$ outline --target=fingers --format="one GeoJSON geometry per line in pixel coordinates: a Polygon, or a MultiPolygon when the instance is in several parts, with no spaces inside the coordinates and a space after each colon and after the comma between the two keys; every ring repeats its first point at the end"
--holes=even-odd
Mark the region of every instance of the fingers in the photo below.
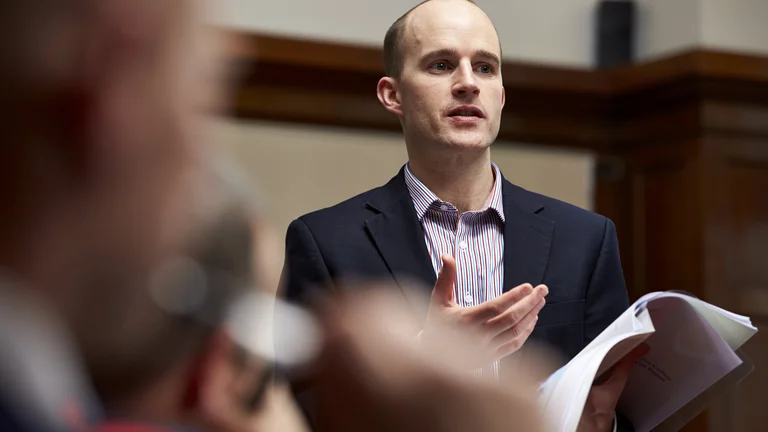
{"type": "Polygon", "coordinates": [[[542,298],[541,304],[531,311],[516,325],[497,336],[493,342],[499,346],[496,352],[498,359],[505,357],[515,352],[521,348],[533,331],[538,320],[538,313],[545,303],[542,298]]]}
{"type": "Polygon", "coordinates": [[[493,338],[499,345],[503,345],[522,334],[524,330],[538,319],[538,313],[544,306],[546,302],[542,297],[530,310],[525,313],[515,310],[515,305],[502,315],[498,317],[494,323],[489,322],[497,333],[493,338]]]}
{"type": "Polygon", "coordinates": [[[524,283],[494,299],[486,302],[478,307],[491,316],[495,316],[499,315],[513,305],[517,303],[533,292],[533,288],[531,284],[527,283],[524,283]]]}
{"type": "Polygon", "coordinates": [[[603,383],[594,385],[591,389],[580,421],[579,430],[584,426],[586,430],[606,430],[612,422],[616,407],[637,359],[648,353],[649,347],[645,344],[641,344],[619,361],[607,374],[611,374],[603,383]]]}
{"type": "Polygon", "coordinates": [[[443,266],[439,273],[432,294],[432,299],[443,304],[451,304],[454,300],[454,287],[456,279],[456,263],[454,258],[448,254],[441,255],[443,266]]]}
{"type": "Polygon", "coordinates": [[[645,343],[641,343],[641,344],[628,354],[625,358],[632,364],[633,364],[638,360],[650,352],[650,346],[645,343]]]}
{"type": "Polygon", "coordinates": [[[521,330],[518,335],[514,338],[505,342],[496,349],[496,360],[501,359],[513,353],[517,352],[523,345],[526,342],[536,326],[536,322],[540,319],[537,315],[527,326],[520,326],[521,330]]]}
{"type": "Polygon", "coordinates": [[[593,386],[589,396],[594,400],[594,408],[596,412],[611,412],[615,407],[622,393],[636,361],[649,352],[649,346],[645,344],[641,344],[623,358],[620,362],[615,365],[611,374],[607,381],[602,384],[593,386]]]}
{"type": "Polygon", "coordinates": [[[487,321],[489,328],[493,330],[493,337],[500,334],[515,326],[532,311],[537,314],[545,304],[544,296],[548,293],[547,287],[543,285],[539,285],[533,291],[492,318],[487,321]]]}

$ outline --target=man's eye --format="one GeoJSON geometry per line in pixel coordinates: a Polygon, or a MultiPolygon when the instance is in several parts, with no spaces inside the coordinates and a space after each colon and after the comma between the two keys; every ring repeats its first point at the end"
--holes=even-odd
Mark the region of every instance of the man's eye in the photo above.
{"type": "Polygon", "coordinates": [[[431,65],[430,68],[434,70],[441,71],[446,71],[450,68],[446,62],[436,62],[431,65]]]}
{"type": "Polygon", "coordinates": [[[480,73],[485,74],[489,74],[493,73],[493,69],[490,65],[484,64],[486,65],[480,65],[478,69],[479,69],[480,73]]]}

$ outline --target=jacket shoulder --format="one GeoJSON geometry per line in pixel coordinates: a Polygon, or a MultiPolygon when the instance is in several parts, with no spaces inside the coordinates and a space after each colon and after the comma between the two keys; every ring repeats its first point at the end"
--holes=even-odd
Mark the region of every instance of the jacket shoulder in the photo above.
{"type": "Polygon", "coordinates": [[[559,199],[548,196],[527,190],[517,185],[510,185],[516,191],[513,193],[521,195],[525,201],[537,203],[540,208],[539,215],[554,222],[561,227],[569,227],[582,230],[587,229],[593,230],[598,228],[601,232],[605,227],[606,223],[611,223],[609,219],[604,216],[594,212],[577,206],[559,199]]]}
{"type": "Polygon", "coordinates": [[[321,225],[326,225],[335,221],[342,221],[364,217],[370,214],[370,211],[366,205],[367,200],[382,187],[377,187],[352,197],[337,204],[307,213],[296,219],[303,222],[310,227],[321,225]]]}

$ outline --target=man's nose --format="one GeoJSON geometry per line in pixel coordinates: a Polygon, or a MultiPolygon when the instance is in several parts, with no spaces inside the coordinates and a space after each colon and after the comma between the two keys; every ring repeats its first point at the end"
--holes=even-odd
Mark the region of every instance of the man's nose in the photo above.
{"type": "Polygon", "coordinates": [[[477,78],[474,73],[472,66],[470,62],[462,62],[458,68],[454,72],[455,80],[452,90],[454,96],[461,97],[465,97],[469,95],[475,95],[479,94],[479,88],[477,84],[477,78]]]}

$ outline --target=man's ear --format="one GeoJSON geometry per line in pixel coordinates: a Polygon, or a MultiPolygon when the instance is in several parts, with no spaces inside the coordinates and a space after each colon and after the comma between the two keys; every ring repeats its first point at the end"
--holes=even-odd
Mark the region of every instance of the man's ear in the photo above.
{"type": "Polygon", "coordinates": [[[403,114],[398,88],[398,84],[396,80],[390,77],[382,77],[378,83],[377,88],[377,95],[379,100],[386,110],[398,116],[402,116],[403,114]]]}
{"type": "Polygon", "coordinates": [[[102,162],[104,147],[116,145],[109,135],[112,124],[127,104],[138,103],[127,99],[119,91],[124,85],[125,71],[137,63],[137,58],[147,57],[147,52],[156,45],[159,32],[158,5],[150,9],[151,2],[130,2],[121,0],[100,8],[91,16],[92,24],[81,29],[66,27],[61,32],[48,35],[54,45],[57,36],[73,55],[73,60],[64,64],[49,63],[57,59],[52,55],[46,68],[55,72],[61,84],[54,95],[54,108],[45,121],[54,128],[57,139],[54,143],[62,147],[59,152],[66,163],[66,168],[77,178],[86,178],[103,169],[110,169],[109,165],[102,162]]]}
{"type": "Polygon", "coordinates": [[[211,403],[210,398],[222,391],[217,387],[230,386],[233,380],[231,364],[232,341],[222,332],[217,332],[211,336],[204,346],[202,350],[191,366],[183,398],[183,409],[189,411],[198,411],[201,406],[211,403]]]}
{"type": "Polygon", "coordinates": [[[502,97],[501,103],[501,107],[503,108],[505,104],[505,89],[506,88],[502,87],[502,94],[501,99],[502,97]]]}
{"type": "Polygon", "coordinates": [[[191,406],[187,406],[206,427],[203,429],[236,431],[253,429],[254,420],[262,412],[253,408],[249,403],[257,388],[264,371],[263,363],[238,346],[223,330],[212,336],[204,354],[197,380],[197,403],[191,406]]]}

